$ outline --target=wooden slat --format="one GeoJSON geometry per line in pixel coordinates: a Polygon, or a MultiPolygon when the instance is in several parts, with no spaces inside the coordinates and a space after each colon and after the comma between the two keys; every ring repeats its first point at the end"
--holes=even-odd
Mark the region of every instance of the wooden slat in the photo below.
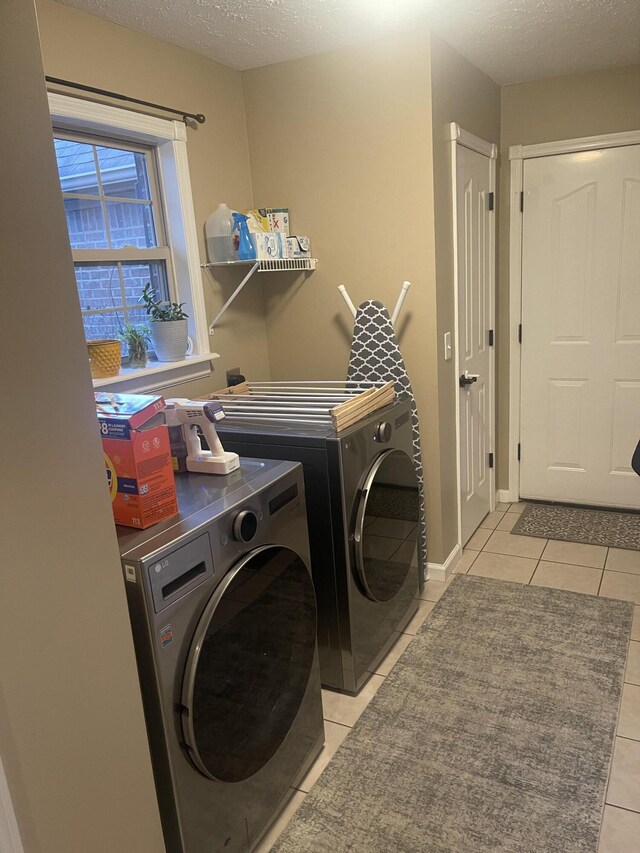
{"type": "Polygon", "coordinates": [[[362,420],[364,418],[383,408],[394,401],[391,399],[387,401],[381,401],[381,404],[370,410],[365,414],[359,413],[355,413],[337,423],[334,423],[334,428],[338,433],[362,420]]]}
{"type": "Polygon", "coordinates": [[[351,407],[347,410],[340,411],[332,410],[332,416],[337,427],[348,420],[351,420],[354,416],[359,419],[392,402],[394,398],[394,393],[393,386],[381,394],[377,394],[362,401],[360,405],[351,407]]]}
{"type": "Polygon", "coordinates": [[[371,389],[359,395],[354,400],[344,404],[331,411],[334,427],[339,431],[392,402],[394,397],[394,384],[392,380],[380,388],[371,389]]]}

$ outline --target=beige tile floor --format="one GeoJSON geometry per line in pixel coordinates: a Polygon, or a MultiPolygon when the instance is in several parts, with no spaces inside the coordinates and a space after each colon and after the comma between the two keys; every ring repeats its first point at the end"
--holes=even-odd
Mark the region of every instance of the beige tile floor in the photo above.
{"type": "MultiPolygon", "coordinates": [[[[634,603],[634,620],[613,759],[609,778],[598,853],[638,853],[640,833],[640,552],[512,535],[510,532],[525,504],[498,504],[495,512],[489,514],[469,541],[453,573],[465,573],[628,600],[634,603]]],[[[323,690],[323,703],[325,722],[325,748],[255,853],[267,853],[330,761],[344,739],[446,589],[447,583],[429,580],[420,595],[418,611],[358,696],[351,697],[323,690]]]]}

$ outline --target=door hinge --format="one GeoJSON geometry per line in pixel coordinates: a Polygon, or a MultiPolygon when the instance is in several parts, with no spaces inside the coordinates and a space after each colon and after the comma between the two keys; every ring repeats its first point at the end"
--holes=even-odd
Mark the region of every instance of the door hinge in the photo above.
{"type": "Polygon", "coordinates": [[[494,455],[492,451],[490,454],[489,452],[489,467],[490,469],[494,467],[494,455]]]}
{"type": "Polygon", "coordinates": [[[518,443],[517,448],[517,460],[520,461],[521,459],[521,445],[522,444],[518,443]]]}
{"type": "Polygon", "coordinates": [[[524,191],[520,191],[520,212],[524,212],[524,191]]]}
{"type": "Polygon", "coordinates": [[[490,347],[494,346],[494,330],[490,329],[488,333],[489,343],[490,347]]]}
{"type": "Polygon", "coordinates": [[[495,195],[493,191],[488,193],[488,208],[489,212],[494,210],[495,202],[495,195]]]}
{"type": "Polygon", "coordinates": [[[518,326],[518,341],[521,345],[522,344],[523,336],[522,324],[520,323],[518,326]]]}

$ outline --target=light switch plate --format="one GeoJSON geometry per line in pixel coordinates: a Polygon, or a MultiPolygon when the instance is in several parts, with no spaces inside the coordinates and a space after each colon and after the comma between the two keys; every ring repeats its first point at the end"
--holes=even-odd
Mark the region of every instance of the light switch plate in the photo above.
{"type": "Polygon", "coordinates": [[[444,359],[449,361],[452,357],[452,343],[451,332],[446,332],[444,335],[444,359]]]}

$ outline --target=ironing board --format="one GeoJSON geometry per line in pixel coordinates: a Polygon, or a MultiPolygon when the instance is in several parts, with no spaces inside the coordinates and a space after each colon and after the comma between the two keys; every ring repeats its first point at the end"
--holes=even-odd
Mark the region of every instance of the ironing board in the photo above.
{"type": "MultiPolygon", "coordinates": [[[[393,322],[384,304],[375,300],[367,300],[360,305],[355,313],[354,330],[347,375],[347,380],[366,381],[385,381],[394,380],[397,393],[405,393],[410,399],[413,436],[413,456],[416,473],[419,482],[420,502],[419,533],[419,551],[418,556],[422,582],[426,574],[427,558],[427,545],[425,507],[424,478],[420,444],[419,423],[416,404],[411,385],[395,334],[393,322]]],[[[394,320],[397,316],[398,305],[394,314],[394,320]]]]}

